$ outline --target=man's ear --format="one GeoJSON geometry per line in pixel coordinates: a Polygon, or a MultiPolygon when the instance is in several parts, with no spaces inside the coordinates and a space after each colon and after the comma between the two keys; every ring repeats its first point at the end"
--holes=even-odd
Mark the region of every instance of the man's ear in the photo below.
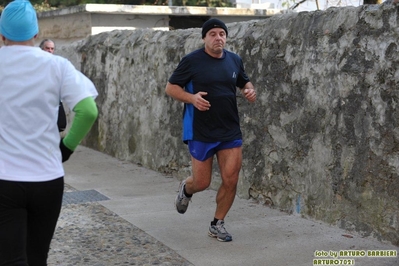
{"type": "Polygon", "coordinates": [[[4,42],[5,40],[5,38],[2,34],[1,37],[4,42]]]}
{"type": "Polygon", "coordinates": [[[37,37],[37,33],[36,36],[35,34],[33,38],[36,39],[37,37]]]}

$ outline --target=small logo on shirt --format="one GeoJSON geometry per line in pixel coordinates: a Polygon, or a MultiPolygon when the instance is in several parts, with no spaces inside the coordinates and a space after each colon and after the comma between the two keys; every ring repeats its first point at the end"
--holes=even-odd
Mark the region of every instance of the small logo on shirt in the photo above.
{"type": "Polygon", "coordinates": [[[236,72],[233,72],[232,78],[236,78],[236,72]]]}

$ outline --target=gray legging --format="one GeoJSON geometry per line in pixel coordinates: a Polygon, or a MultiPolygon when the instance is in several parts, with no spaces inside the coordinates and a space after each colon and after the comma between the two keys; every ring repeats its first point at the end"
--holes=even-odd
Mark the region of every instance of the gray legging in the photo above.
{"type": "Polygon", "coordinates": [[[64,186],[64,178],[61,177],[54,180],[45,182],[17,182],[0,180],[0,266],[10,265],[27,266],[42,266],[47,265],[47,258],[51,240],[53,236],[61,208],[64,186]]]}

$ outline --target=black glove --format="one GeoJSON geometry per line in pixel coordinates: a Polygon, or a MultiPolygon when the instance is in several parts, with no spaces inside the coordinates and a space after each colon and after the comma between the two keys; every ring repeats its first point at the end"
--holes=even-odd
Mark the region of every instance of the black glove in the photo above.
{"type": "Polygon", "coordinates": [[[62,156],[62,162],[63,162],[67,161],[73,152],[74,151],[72,151],[64,145],[63,141],[63,137],[60,142],[60,148],[62,156]]]}

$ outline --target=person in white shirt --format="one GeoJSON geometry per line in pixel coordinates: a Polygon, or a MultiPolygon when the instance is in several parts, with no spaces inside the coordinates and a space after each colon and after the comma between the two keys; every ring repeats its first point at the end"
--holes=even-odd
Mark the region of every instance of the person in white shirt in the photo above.
{"type": "Polygon", "coordinates": [[[47,265],[47,256],[61,208],[64,185],[64,171],[62,163],[66,161],[89,131],[97,118],[98,112],[94,98],[98,95],[94,84],[74,67],[67,59],[43,51],[34,45],[39,29],[36,12],[28,0],[15,0],[7,5],[0,16],[0,34],[4,45],[0,49],[0,248],[0,265],[47,265]],[[61,139],[57,125],[58,107],[61,99],[75,114],[71,127],[65,137],[61,139]]]}

